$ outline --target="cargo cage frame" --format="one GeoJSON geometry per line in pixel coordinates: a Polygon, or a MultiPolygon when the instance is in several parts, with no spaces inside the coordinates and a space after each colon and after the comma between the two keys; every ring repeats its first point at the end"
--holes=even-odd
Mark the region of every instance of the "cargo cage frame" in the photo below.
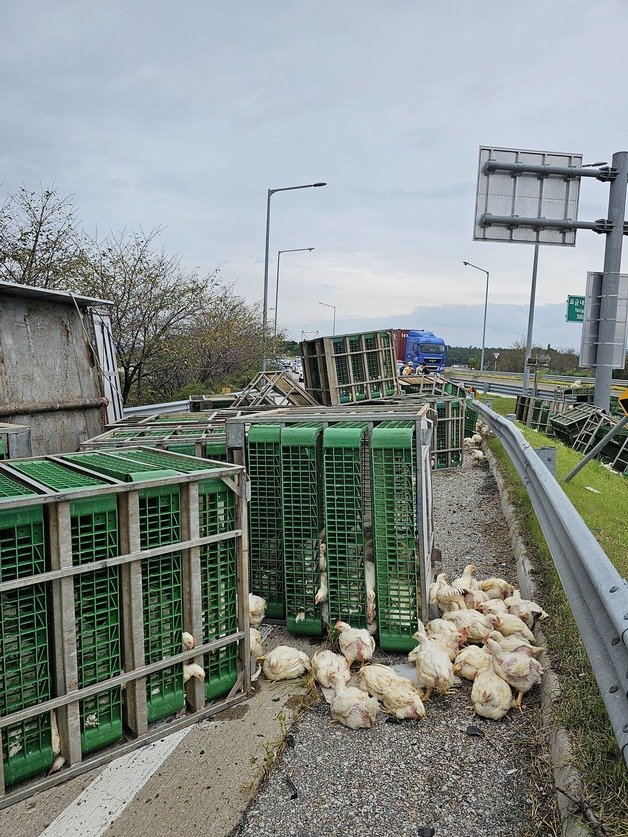
{"type": "MultiPolygon", "coordinates": [[[[297,424],[320,424],[324,428],[356,422],[367,426],[367,435],[371,438],[374,427],[386,422],[412,422],[414,426],[414,451],[417,480],[415,491],[416,530],[415,535],[415,564],[418,570],[418,590],[420,598],[420,611],[422,622],[430,619],[429,596],[429,585],[432,580],[432,564],[437,552],[434,541],[433,510],[433,499],[431,495],[431,474],[424,474],[430,456],[431,438],[434,431],[434,412],[429,403],[412,405],[404,404],[322,406],[310,408],[291,407],[229,419],[226,430],[229,461],[248,467],[247,458],[247,429],[256,425],[287,427],[297,424]]],[[[251,551],[255,536],[251,526],[251,551]]],[[[277,617],[277,621],[284,621],[283,617],[277,617]]]]}
{"type": "MultiPolygon", "coordinates": [[[[0,593],[46,585],[48,601],[48,659],[52,697],[0,717],[0,733],[10,726],[56,712],[61,748],[66,764],[60,772],[21,780],[13,789],[4,786],[4,749],[0,747],[0,810],[30,797],[33,793],[53,787],[140,747],[243,702],[251,694],[250,648],[248,609],[248,479],[243,467],[208,460],[206,468],[199,467],[199,459],[174,453],[167,456],[188,466],[190,470],[159,472],[157,466],[136,481],[122,481],[69,460],[82,454],[60,454],[52,456],[0,461],[0,477],[17,485],[25,493],[0,498],[0,513],[41,508],[51,569],[0,582],[0,593]],[[194,637],[203,637],[203,587],[201,555],[203,548],[230,542],[235,544],[236,631],[151,663],[145,663],[142,561],[178,552],[181,556],[182,600],[182,624],[194,637]],[[120,568],[120,647],[124,668],[121,673],[79,689],[75,616],[75,580],[107,568],[120,568]],[[184,718],[172,715],[149,724],[146,679],[176,665],[194,661],[204,666],[206,656],[229,646],[236,646],[236,674],[234,685],[218,699],[206,698],[206,684],[191,678],[183,689],[184,718]],[[114,497],[119,509],[119,552],[113,557],[73,564],[71,503],[114,497]],[[115,688],[126,689],[122,714],[125,731],[120,741],[86,754],[82,752],[80,702],[115,688]],[[170,486],[178,488],[180,499],[180,539],[149,549],[140,547],[140,496],[143,492],[170,486]],[[201,537],[200,484],[219,480],[233,499],[235,528],[201,537]],[[53,463],[88,478],[96,478],[103,486],[55,490],[16,468],[32,461],[53,463]]],[[[153,455],[156,449],[138,446],[133,450],[153,455]]],[[[126,464],[141,470],[140,461],[127,459],[126,464]]],[[[121,457],[127,452],[117,450],[102,452],[121,457]]]]}

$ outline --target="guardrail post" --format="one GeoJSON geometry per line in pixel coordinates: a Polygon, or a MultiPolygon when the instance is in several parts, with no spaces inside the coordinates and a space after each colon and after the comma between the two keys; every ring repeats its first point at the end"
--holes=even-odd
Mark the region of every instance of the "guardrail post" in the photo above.
{"type": "MultiPolygon", "coordinates": [[[[143,598],[141,560],[121,565],[121,576],[123,643],[125,668],[128,672],[145,666],[143,618],[143,598]]],[[[139,494],[137,490],[119,495],[120,541],[121,554],[137,553],[141,546],[140,537],[139,494]]],[[[124,710],[124,722],[137,738],[147,733],[148,727],[146,684],[146,679],[143,677],[126,683],[124,710]]]]}
{"type": "MultiPolygon", "coordinates": [[[[55,691],[57,696],[68,694],[78,689],[78,675],[76,630],[74,600],[74,579],[70,577],[53,580],[51,584],[52,592],[54,637],[55,691]]],[[[65,569],[72,566],[72,540],[70,506],[69,502],[52,503],[48,508],[49,522],[51,570],[65,569]]],[[[68,766],[82,761],[79,701],[56,708],[55,712],[61,744],[61,753],[65,758],[68,766]]]]}
{"type": "MultiPolygon", "coordinates": [[[[201,572],[200,547],[193,547],[182,551],[183,617],[184,629],[194,636],[198,645],[203,643],[201,572]]],[[[200,538],[198,481],[181,485],[181,536],[184,541],[200,538]]],[[[195,713],[205,706],[204,683],[198,681],[196,677],[191,677],[185,685],[186,701],[195,713]]],[[[188,663],[194,662],[203,665],[202,655],[197,658],[188,659],[188,663]]]]}
{"type": "Polygon", "coordinates": [[[556,448],[553,446],[541,446],[543,447],[534,448],[535,453],[539,456],[540,460],[544,463],[554,478],[556,478],[556,448]]]}

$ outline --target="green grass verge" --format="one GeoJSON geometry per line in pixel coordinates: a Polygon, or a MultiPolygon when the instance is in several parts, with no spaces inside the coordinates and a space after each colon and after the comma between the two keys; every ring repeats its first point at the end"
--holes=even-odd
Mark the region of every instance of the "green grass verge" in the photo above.
{"type": "MultiPolygon", "coordinates": [[[[534,565],[539,601],[551,616],[545,624],[545,635],[552,668],[560,679],[561,694],[553,709],[556,722],[568,730],[572,742],[574,764],[583,777],[583,795],[603,824],[607,837],[625,837],[628,818],[628,775],[585,651],[543,535],[526,492],[510,460],[496,438],[488,441],[507,484],[522,536],[534,565]]],[[[518,424],[526,439],[535,447],[553,445],[557,450],[557,478],[565,492],[611,560],[623,576],[628,575],[628,531],[626,527],[626,509],[628,505],[628,481],[621,475],[612,473],[593,460],[568,484],[562,479],[581,459],[581,455],[556,440],[518,424]],[[596,489],[599,494],[587,490],[586,486],[596,489]]],[[[495,411],[504,414],[514,412],[514,398],[487,398],[495,411]]]]}

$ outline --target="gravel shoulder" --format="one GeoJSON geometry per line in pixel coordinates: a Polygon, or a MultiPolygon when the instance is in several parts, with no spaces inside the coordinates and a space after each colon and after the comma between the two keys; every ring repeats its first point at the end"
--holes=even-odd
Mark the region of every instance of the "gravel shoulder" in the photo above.
{"type": "MultiPolygon", "coordinates": [[[[471,714],[471,683],[463,679],[450,696],[435,696],[427,705],[427,717],[421,721],[393,722],[381,713],[374,729],[353,731],[332,722],[327,704],[323,700],[300,717],[287,736],[283,753],[277,760],[233,836],[319,837],[363,837],[417,837],[421,827],[433,828],[437,837],[508,837],[536,834],[535,824],[541,791],[536,782],[535,760],[547,758],[537,732],[540,725],[540,696],[538,686],[525,696],[523,714],[513,709],[503,721],[493,722],[471,714]],[[480,728],[484,736],[470,736],[466,731],[470,723],[480,728]]],[[[442,548],[444,569],[456,576],[471,559],[477,566],[477,578],[499,575],[516,584],[516,565],[495,482],[486,465],[472,467],[467,460],[463,468],[433,474],[436,544],[442,548]]],[[[404,662],[405,656],[376,651],[375,661],[393,664],[404,662]]]]}

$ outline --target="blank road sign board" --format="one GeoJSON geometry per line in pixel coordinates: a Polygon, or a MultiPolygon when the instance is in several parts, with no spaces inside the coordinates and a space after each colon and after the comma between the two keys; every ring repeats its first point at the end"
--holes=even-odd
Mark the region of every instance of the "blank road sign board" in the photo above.
{"type": "Polygon", "coordinates": [[[584,319],[585,300],[585,296],[569,295],[567,299],[567,304],[566,321],[571,322],[582,323],[584,319]]]}
{"type": "MultiPolygon", "coordinates": [[[[580,367],[588,367],[597,365],[597,349],[601,311],[602,287],[603,273],[589,272],[587,278],[584,317],[581,338],[581,347],[579,361],[580,367]]],[[[628,336],[628,274],[611,275],[609,284],[613,286],[606,292],[617,296],[617,305],[612,342],[613,351],[612,362],[612,368],[623,368],[626,361],[626,344],[628,336]]]]}
{"type": "Polygon", "coordinates": [[[582,155],[486,147],[480,147],[478,179],[475,215],[474,240],[575,246],[576,230],[536,229],[531,227],[485,226],[479,221],[484,214],[499,216],[518,216],[524,218],[544,218],[556,220],[577,220],[580,178],[532,173],[514,173],[506,171],[486,172],[485,167],[489,159],[501,162],[581,168],[582,155]]]}

